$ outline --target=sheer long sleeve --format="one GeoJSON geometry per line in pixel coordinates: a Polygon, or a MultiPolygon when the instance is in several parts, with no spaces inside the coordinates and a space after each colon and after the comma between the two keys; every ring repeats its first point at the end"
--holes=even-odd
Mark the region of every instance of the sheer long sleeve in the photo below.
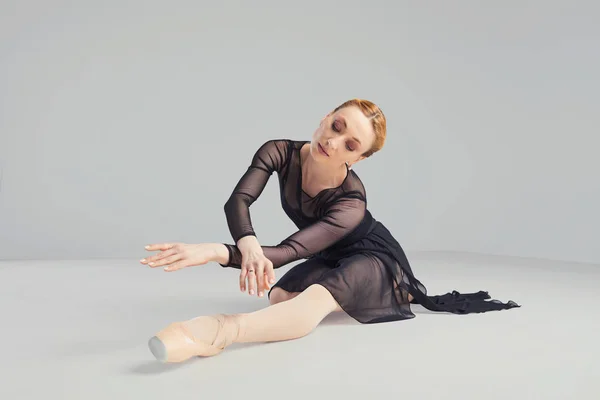
{"type": "Polygon", "coordinates": [[[224,209],[229,230],[235,244],[241,238],[250,235],[256,236],[252,223],[249,208],[258,198],[264,189],[273,172],[280,171],[284,165],[287,158],[287,154],[289,143],[284,140],[270,140],[263,144],[256,152],[253,157],[250,165],[247,170],[237,184],[229,198],[225,204],[224,209]]]}
{"type": "MultiPolygon", "coordinates": [[[[262,246],[264,254],[273,264],[274,268],[278,268],[296,260],[309,257],[331,246],[353,231],[361,223],[366,211],[366,204],[363,198],[347,197],[334,201],[328,208],[321,219],[309,226],[298,231],[285,239],[276,246],[262,246]]],[[[241,254],[236,245],[225,244],[229,252],[229,263],[220,265],[225,267],[240,268],[241,262],[241,254]]]]}

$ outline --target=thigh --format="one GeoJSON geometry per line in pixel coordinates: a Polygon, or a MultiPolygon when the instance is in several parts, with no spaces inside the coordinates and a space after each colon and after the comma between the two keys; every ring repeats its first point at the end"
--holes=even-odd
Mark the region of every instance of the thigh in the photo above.
{"type": "Polygon", "coordinates": [[[319,283],[329,290],[343,310],[361,322],[391,320],[397,319],[399,313],[410,313],[407,297],[408,293],[404,290],[404,286],[402,273],[398,271],[393,260],[377,256],[371,253],[359,253],[340,260],[336,268],[329,271],[322,276],[319,283]]]}
{"type": "Polygon", "coordinates": [[[337,293],[345,293],[348,299],[355,298],[362,298],[364,302],[382,290],[393,290],[393,281],[383,261],[378,257],[369,253],[360,253],[345,258],[338,261],[336,267],[324,273],[320,281],[331,290],[337,293]]]}

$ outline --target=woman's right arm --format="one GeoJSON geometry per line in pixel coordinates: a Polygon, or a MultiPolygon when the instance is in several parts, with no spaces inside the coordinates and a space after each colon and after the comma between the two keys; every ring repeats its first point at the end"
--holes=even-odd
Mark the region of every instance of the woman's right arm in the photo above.
{"type": "Polygon", "coordinates": [[[250,295],[256,290],[257,294],[261,295],[263,290],[268,290],[268,284],[265,279],[274,282],[275,277],[272,264],[263,254],[263,250],[258,240],[252,224],[249,208],[258,198],[264,189],[271,175],[275,172],[281,171],[287,159],[287,154],[289,147],[289,141],[283,140],[270,140],[263,144],[255,153],[247,170],[238,182],[224,206],[228,227],[234,242],[242,255],[240,282],[240,290],[245,291],[247,279],[250,295]]]}
{"type": "Polygon", "coordinates": [[[232,193],[225,204],[224,208],[229,230],[236,245],[240,239],[246,236],[256,236],[252,223],[249,210],[250,206],[256,201],[261,194],[273,172],[279,172],[286,161],[289,143],[284,140],[270,140],[263,144],[256,152],[253,157],[250,165],[247,170],[235,186],[232,193]]]}

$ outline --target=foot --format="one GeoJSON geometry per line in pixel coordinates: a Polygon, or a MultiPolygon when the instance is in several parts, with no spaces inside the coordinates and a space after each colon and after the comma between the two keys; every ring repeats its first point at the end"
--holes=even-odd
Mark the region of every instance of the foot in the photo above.
{"type": "Polygon", "coordinates": [[[158,361],[169,363],[185,361],[195,356],[207,357],[217,355],[233,342],[237,338],[239,327],[236,316],[219,314],[212,316],[202,316],[183,322],[178,322],[171,324],[151,338],[148,343],[149,349],[158,361]]]}

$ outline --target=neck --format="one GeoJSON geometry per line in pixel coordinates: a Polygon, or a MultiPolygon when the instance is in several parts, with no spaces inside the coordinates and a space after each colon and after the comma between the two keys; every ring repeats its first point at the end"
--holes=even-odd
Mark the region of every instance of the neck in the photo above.
{"type": "Polygon", "coordinates": [[[342,165],[335,169],[325,165],[316,163],[310,154],[310,148],[308,148],[302,162],[302,173],[304,177],[314,183],[321,185],[334,187],[339,185],[345,178],[347,173],[347,169],[345,165],[342,165]]]}

